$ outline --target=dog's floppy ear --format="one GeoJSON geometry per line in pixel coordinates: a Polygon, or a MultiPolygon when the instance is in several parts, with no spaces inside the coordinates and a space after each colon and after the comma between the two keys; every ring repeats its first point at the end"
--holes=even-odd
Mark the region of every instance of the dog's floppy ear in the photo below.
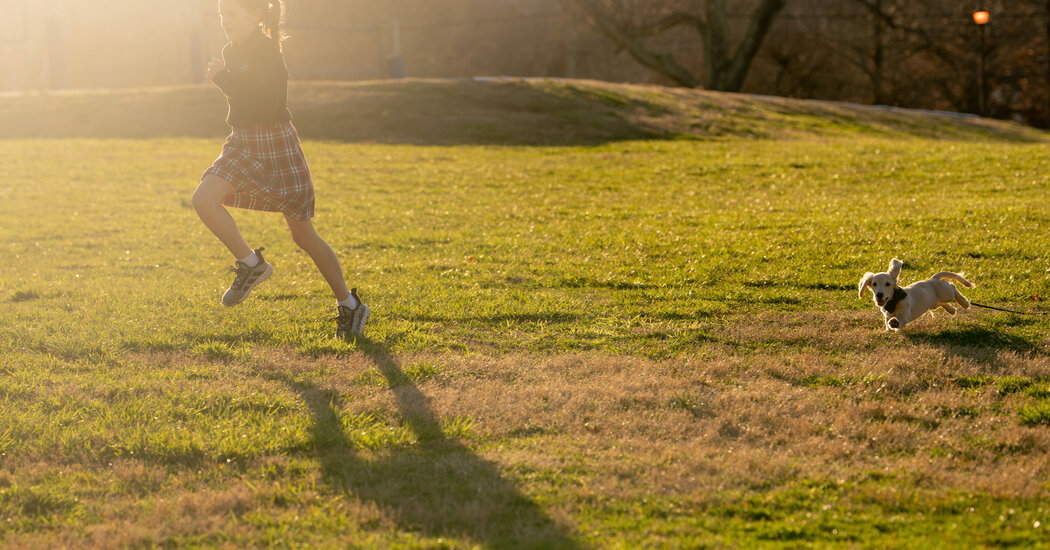
{"type": "Polygon", "coordinates": [[[865,288],[869,287],[872,279],[876,274],[871,272],[867,272],[862,277],[859,284],[858,289],[858,297],[862,298],[865,288]]]}
{"type": "Polygon", "coordinates": [[[892,278],[896,286],[903,264],[899,259],[894,258],[890,263],[888,273],[892,278]]]}

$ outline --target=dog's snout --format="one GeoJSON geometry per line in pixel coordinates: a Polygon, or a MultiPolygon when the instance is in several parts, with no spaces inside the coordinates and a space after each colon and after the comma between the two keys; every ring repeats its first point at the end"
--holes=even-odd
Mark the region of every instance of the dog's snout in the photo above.
{"type": "Polygon", "coordinates": [[[877,292],[875,295],[876,298],[880,300],[883,298],[884,294],[881,292],[877,292]]]}

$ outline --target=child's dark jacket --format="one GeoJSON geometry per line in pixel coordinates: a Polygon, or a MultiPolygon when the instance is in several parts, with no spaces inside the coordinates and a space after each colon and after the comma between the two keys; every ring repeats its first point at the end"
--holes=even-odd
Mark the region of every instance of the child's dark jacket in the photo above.
{"type": "Polygon", "coordinates": [[[278,45],[259,30],[255,32],[241,44],[228,43],[222,53],[226,69],[215,76],[214,82],[228,98],[229,111],[226,122],[233,127],[246,127],[272,124],[291,120],[291,115],[287,107],[287,93],[288,73],[278,45]]]}

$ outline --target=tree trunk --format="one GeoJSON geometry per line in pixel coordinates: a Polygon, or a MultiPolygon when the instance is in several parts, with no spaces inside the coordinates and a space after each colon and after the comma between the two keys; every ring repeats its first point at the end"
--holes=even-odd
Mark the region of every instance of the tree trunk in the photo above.
{"type": "MultiPolygon", "coordinates": [[[[731,58],[727,55],[725,61],[725,67],[715,81],[716,86],[709,82],[708,88],[725,91],[738,91],[742,88],[751,65],[776,17],[786,4],[786,0],[763,0],[760,5],[752,16],[749,27],[735,53],[731,58]]],[[[718,7],[718,15],[724,21],[719,25],[727,30],[729,25],[725,24],[726,12],[724,6],[724,0],[708,0],[710,22],[710,7],[713,5],[718,7]]],[[[729,48],[728,39],[728,32],[725,33],[726,44],[719,50],[728,53],[729,48]]]]}
{"type": "MultiPolygon", "coordinates": [[[[1046,24],[1048,43],[1050,45],[1050,0],[1047,0],[1047,15],[1046,24]]],[[[1044,124],[1050,127],[1050,94],[1048,94],[1044,124]]],[[[1050,89],[1050,46],[1048,46],[1048,66],[1047,79],[1048,89],[1050,89]]]]}
{"type": "MultiPolygon", "coordinates": [[[[884,74],[884,36],[885,24],[879,17],[873,16],[873,49],[872,62],[873,66],[872,79],[874,102],[877,105],[884,105],[888,104],[885,97],[884,74]]],[[[884,9],[882,0],[877,0],[877,7],[880,12],[884,9]]]]}

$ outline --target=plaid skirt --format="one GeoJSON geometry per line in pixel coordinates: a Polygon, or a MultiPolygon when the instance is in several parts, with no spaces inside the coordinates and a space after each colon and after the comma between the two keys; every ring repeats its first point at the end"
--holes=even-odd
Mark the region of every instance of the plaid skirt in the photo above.
{"type": "Polygon", "coordinates": [[[237,188],[223,200],[223,204],[233,207],[272,212],[281,212],[296,220],[310,220],[314,214],[314,191],[311,177],[298,135],[292,123],[288,121],[269,125],[257,125],[249,127],[234,127],[223,148],[220,156],[204,173],[202,177],[212,174],[222,178],[237,188]]]}

